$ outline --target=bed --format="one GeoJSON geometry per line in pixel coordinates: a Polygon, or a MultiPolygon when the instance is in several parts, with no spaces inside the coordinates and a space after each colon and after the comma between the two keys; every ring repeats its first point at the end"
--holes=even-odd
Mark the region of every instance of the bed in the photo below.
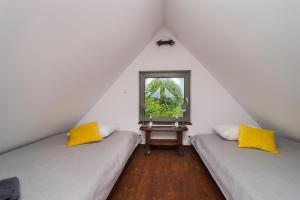
{"type": "Polygon", "coordinates": [[[16,176],[20,179],[21,200],[105,200],[122,171],[128,159],[136,147],[140,142],[141,139],[137,133],[124,131],[119,131],[114,133],[100,142],[82,145],[71,148],[66,148],[67,136],[64,134],[53,136],[35,143],[4,154],[0,155],[0,179],[16,176]]]}
{"type": "Polygon", "coordinates": [[[217,134],[202,134],[191,137],[191,142],[220,188],[227,200],[293,200],[300,199],[300,143],[295,142],[284,138],[278,138],[277,142],[280,149],[280,154],[277,155],[254,149],[241,149],[237,147],[237,141],[229,141],[222,139],[217,134]]]}

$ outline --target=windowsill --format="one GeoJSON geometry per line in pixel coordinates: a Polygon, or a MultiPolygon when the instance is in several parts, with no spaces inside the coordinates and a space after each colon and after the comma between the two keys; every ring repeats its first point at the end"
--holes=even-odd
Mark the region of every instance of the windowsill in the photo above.
{"type": "MultiPolygon", "coordinates": [[[[164,125],[172,125],[176,122],[175,121],[171,122],[161,121],[153,121],[153,124],[156,124],[161,125],[159,124],[164,125]]],[[[192,125],[192,123],[190,122],[179,122],[180,125],[192,125]]],[[[148,123],[150,121],[139,121],[138,124],[148,123]]]]}

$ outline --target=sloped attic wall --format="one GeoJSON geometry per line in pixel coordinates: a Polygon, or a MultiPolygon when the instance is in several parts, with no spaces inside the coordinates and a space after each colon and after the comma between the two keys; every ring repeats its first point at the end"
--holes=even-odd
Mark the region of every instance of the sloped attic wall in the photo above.
{"type": "MultiPolygon", "coordinates": [[[[134,61],[122,74],[84,118],[80,122],[79,124],[91,121],[98,120],[104,123],[113,123],[119,126],[119,129],[126,130],[138,131],[138,127],[139,88],[138,71],[161,70],[191,70],[192,75],[191,80],[191,117],[193,125],[189,127],[189,134],[208,133],[212,133],[212,126],[225,123],[246,123],[258,125],[244,110],[192,55],[176,39],[176,45],[172,47],[157,47],[155,42],[160,39],[174,38],[171,33],[163,29],[147,46],[134,61]]],[[[168,138],[162,134],[156,136],[160,138],[168,138]]],[[[186,138],[183,142],[187,143],[186,138]]]]}
{"type": "Polygon", "coordinates": [[[277,130],[277,132],[299,140],[300,136],[300,87],[300,59],[299,55],[300,49],[300,1],[263,0],[241,1],[231,0],[224,1],[212,0],[166,0],[166,25],[183,43],[192,53],[222,84],[263,127],[277,130]]]}
{"type": "Polygon", "coordinates": [[[70,128],[91,108],[107,88],[128,65],[153,37],[161,27],[163,22],[163,5],[161,0],[129,0],[125,1],[109,0],[28,0],[24,1],[10,0],[1,0],[0,5],[0,95],[0,125],[1,129],[0,138],[0,152],[7,150],[12,148],[70,128]]]}

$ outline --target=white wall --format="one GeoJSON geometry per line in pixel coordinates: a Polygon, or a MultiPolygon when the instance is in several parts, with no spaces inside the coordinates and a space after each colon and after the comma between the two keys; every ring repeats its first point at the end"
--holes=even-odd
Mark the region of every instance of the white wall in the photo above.
{"type": "MultiPolygon", "coordinates": [[[[118,125],[120,129],[138,131],[139,84],[138,75],[138,71],[149,70],[191,70],[192,75],[191,80],[191,117],[193,125],[189,127],[189,134],[204,133],[212,133],[211,129],[213,125],[227,123],[247,123],[257,125],[256,123],[232,97],[228,93],[188,51],[176,39],[176,45],[173,47],[156,47],[155,42],[159,39],[163,39],[174,38],[167,30],[163,29],[147,46],[127,69],[121,75],[118,79],[109,89],[105,94],[82,120],[79,124],[94,120],[99,120],[102,122],[114,123],[118,125]]],[[[160,134],[156,137],[166,138],[165,134],[160,134]]]]}
{"type": "Polygon", "coordinates": [[[74,126],[91,107],[152,38],[163,25],[163,2],[159,0],[129,0],[125,1],[111,0],[1,0],[0,5],[0,110],[0,152],[22,145],[55,133],[61,132],[74,126]]]}
{"type": "Polygon", "coordinates": [[[249,113],[259,122],[262,127],[276,130],[278,134],[285,135],[300,140],[300,74],[300,36],[300,1],[264,0],[228,0],[224,1],[216,0],[166,0],[166,25],[180,40],[191,53],[199,60],[249,113]]]}

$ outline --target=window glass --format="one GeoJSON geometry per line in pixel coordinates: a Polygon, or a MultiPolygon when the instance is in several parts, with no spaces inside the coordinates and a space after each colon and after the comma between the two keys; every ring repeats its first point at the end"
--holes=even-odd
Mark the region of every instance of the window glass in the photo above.
{"type": "Polygon", "coordinates": [[[148,117],[152,116],[153,118],[160,117],[183,117],[184,99],[184,78],[145,78],[145,94],[144,103],[147,109],[145,109],[145,115],[148,117]]]}
{"type": "Polygon", "coordinates": [[[140,92],[139,119],[140,123],[146,122],[152,120],[158,122],[173,122],[176,120],[183,123],[190,123],[190,71],[156,71],[154,72],[140,72],[140,92]]]}

